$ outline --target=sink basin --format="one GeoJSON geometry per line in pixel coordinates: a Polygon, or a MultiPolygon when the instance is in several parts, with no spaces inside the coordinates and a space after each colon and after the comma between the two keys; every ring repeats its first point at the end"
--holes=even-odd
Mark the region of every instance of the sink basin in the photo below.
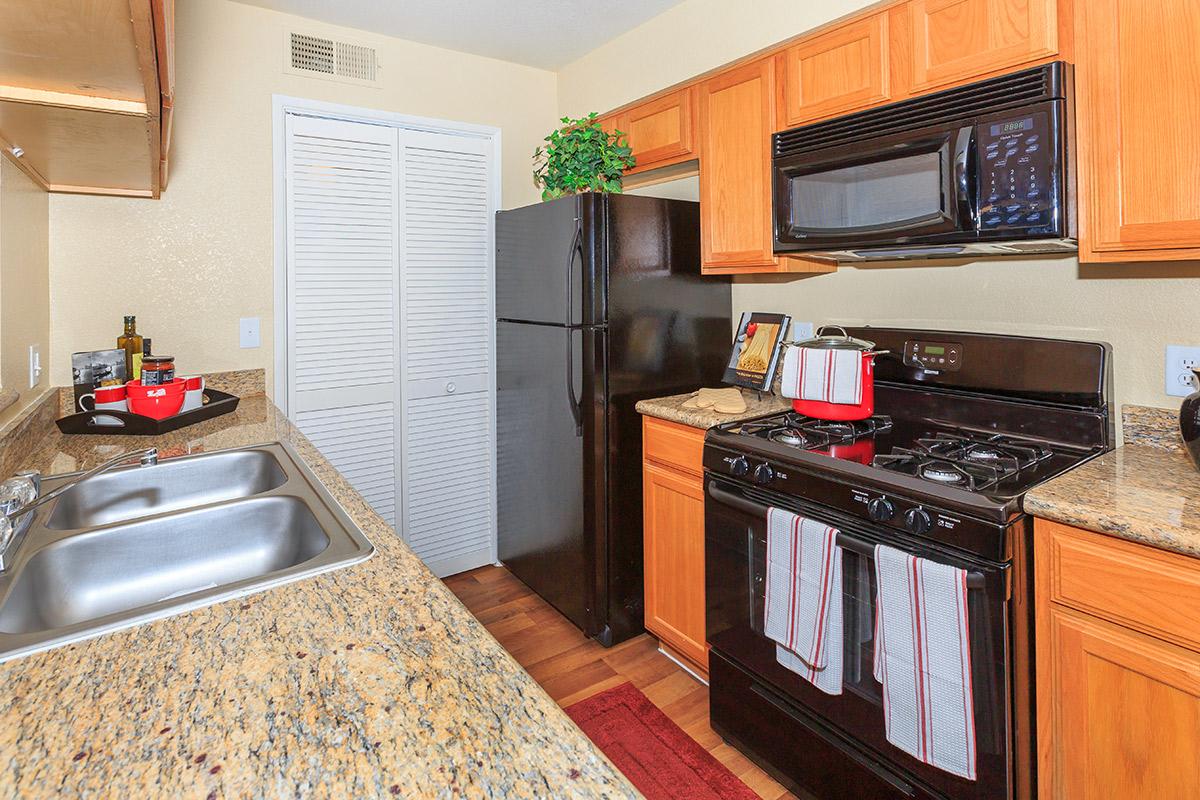
{"type": "Polygon", "coordinates": [[[331,542],[310,510],[296,497],[269,497],[182,513],[169,518],[119,525],[60,540],[36,551],[21,571],[0,610],[0,633],[31,633],[80,623],[217,587],[256,578],[297,566],[318,556],[331,542]]]}
{"type": "MultiPolygon", "coordinates": [[[[186,611],[362,561],[372,555],[373,546],[288,445],[274,444],[168,460],[154,466],[133,467],[90,479],[40,509],[14,555],[10,569],[0,574],[0,661],[186,611]]],[[[43,493],[71,477],[45,479],[43,493]]]]}
{"type": "Polygon", "coordinates": [[[263,450],[239,450],[218,452],[194,457],[168,460],[153,469],[134,467],[106,473],[69,489],[56,502],[45,523],[46,528],[58,530],[88,528],[165,512],[260,494],[283,485],[288,477],[273,454],[263,450]]]}

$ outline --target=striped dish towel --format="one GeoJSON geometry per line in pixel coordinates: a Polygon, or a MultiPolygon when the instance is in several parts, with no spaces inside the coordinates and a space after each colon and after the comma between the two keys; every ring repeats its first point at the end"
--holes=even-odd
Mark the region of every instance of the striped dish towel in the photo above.
{"type": "Polygon", "coordinates": [[[862,351],[846,349],[820,349],[808,347],[788,347],[784,359],[781,390],[784,397],[796,399],[856,405],[862,401],[862,351]]]}
{"type": "Polygon", "coordinates": [[[768,508],[767,545],[767,571],[765,597],[764,634],[776,643],[777,661],[828,694],[839,695],[842,690],[842,553],[836,543],[837,529],[781,509],[768,508]]]}
{"type": "Polygon", "coordinates": [[[976,754],[967,598],[966,571],[917,557],[884,545],[875,545],[875,560],[878,588],[874,669],[876,679],[882,683],[887,741],[916,759],[969,780],[976,779],[976,754]]]}

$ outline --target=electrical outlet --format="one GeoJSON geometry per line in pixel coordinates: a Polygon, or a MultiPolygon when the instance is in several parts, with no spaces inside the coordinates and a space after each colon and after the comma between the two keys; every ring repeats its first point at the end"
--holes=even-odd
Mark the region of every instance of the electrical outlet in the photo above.
{"type": "Polygon", "coordinates": [[[1177,396],[1188,396],[1200,387],[1191,369],[1200,368],[1200,347],[1193,347],[1177,345],[1168,345],[1166,349],[1165,368],[1165,390],[1168,395],[1177,396]]]}
{"type": "Polygon", "coordinates": [[[241,348],[256,348],[261,345],[260,326],[260,318],[243,318],[239,319],[239,342],[241,348]]]}
{"type": "Polygon", "coordinates": [[[801,322],[793,320],[791,324],[791,339],[794,341],[802,341],[814,337],[814,324],[811,322],[801,322]]]}
{"type": "Polygon", "coordinates": [[[33,388],[37,386],[40,381],[40,376],[42,371],[42,367],[40,361],[40,345],[34,344],[29,346],[29,388],[33,388]]]}

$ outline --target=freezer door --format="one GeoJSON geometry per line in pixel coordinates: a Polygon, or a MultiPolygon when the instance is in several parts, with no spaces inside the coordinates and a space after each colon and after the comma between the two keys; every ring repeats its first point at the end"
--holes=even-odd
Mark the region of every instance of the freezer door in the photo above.
{"type": "Polygon", "coordinates": [[[604,229],[596,223],[604,208],[601,197],[591,194],[584,194],[497,213],[496,234],[496,317],[502,320],[530,321],[561,325],[588,325],[603,322],[603,270],[595,254],[602,251],[595,233],[604,229]]]}
{"type": "Polygon", "coordinates": [[[597,446],[603,439],[604,418],[587,399],[596,394],[596,375],[603,376],[601,331],[501,321],[498,325],[497,459],[498,557],[513,573],[589,635],[597,633],[597,587],[604,564],[597,564],[596,554],[603,542],[603,448],[597,446]]]}

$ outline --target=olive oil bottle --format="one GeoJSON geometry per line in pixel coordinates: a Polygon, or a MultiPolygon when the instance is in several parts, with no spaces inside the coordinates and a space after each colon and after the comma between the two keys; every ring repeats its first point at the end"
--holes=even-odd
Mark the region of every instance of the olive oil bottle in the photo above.
{"type": "Polygon", "coordinates": [[[124,333],[117,340],[117,348],[125,352],[126,380],[135,380],[140,378],[141,366],[143,351],[143,337],[137,333],[135,316],[130,315],[124,317],[124,333]]]}

